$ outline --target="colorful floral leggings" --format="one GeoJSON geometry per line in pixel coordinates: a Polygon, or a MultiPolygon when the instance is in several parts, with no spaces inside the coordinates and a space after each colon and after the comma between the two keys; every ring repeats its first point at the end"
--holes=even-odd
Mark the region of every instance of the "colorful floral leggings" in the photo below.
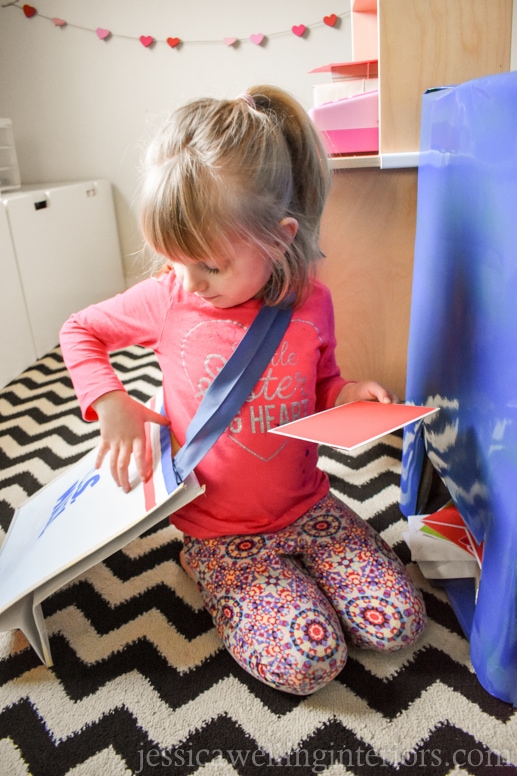
{"type": "Polygon", "coordinates": [[[240,665],[259,680],[277,689],[296,694],[309,694],[325,685],[341,671],[347,659],[346,637],[355,646],[382,651],[398,650],[415,642],[425,625],[425,610],[421,595],[407,575],[401,562],[377,533],[338,499],[329,494],[293,524],[275,533],[231,536],[202,540],[185,537],[185,558],[196,578],[205,604],[226,647],[240,665]]]}

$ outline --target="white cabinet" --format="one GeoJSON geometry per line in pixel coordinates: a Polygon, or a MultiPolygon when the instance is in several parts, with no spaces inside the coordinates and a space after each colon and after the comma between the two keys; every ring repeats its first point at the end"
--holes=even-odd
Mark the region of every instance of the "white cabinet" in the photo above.
{"type": "Polygon", "coordinates": [[[14,250],[12,244],[6,209],[1,206],[0,211],[0,386],[3,386],[35,360],[36,353],[17,266],[14,250]]]}
{"type": "Polygon", "coordinates": [[[123,290],[125,286],[110,183],[104,179],[71,183],[26,186],[2,196],[0,211],[2,283],[0,316],[1,342],[1,385],[16,377],[18,373],[58,344],[59,329],[71,313],[123,290]],[[32,340],[32,347],[28,348],[27,326],[32,340]]]}

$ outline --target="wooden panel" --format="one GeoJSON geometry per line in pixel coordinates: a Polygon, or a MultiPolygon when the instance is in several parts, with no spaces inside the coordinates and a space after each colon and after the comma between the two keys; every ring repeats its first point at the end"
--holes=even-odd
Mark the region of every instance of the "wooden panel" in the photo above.
{"type": "Polygon", "coordinates": [[[376,168],[341,170],[334,173],[332,190],[322,220],[321,245],[326,257],[321,263],[319,275],[330,287],[335,305],[338,361],[344,375],[352,379],[375,379],[404,397],[405,387],[416,212],[417,170],[380,170],[376,168]]]}
{"type": "Polygon", "coordinates": [[[380,145],[381,153],[387,153],[418,150],[421,102],[421,96],[427,88],[461,83],[467,80],[510,70],[512,16],[512,0],[380,0],[379,5],[380,145]]]}

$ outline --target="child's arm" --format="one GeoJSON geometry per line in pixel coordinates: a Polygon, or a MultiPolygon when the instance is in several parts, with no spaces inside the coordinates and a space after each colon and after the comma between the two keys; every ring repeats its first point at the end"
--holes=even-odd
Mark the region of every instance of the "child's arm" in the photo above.
{"type": "Polygon", "coordinates": [[[61,329],[60,340],[64,361],[70,373],[85,420],[99,420],[101,439],[96,465],[100,466],[106,455],[110,454],[111,471],[117,484],[127,492],[130,488],[128,469],[130,459],[133,454],[139,476],[145,481],[151,473],[151,457],[145,443],[145,422],[154,422],[166,425],[170,421],[128,396],[109,359],[109,352],[135,344],[140,344],[153,350],[157,349],[170,304],[170,290],[166,283],[150,279],[142,282],[115,297],[89,307],[71,316],[61,329]]]}
{"type": "Polygon", "coordinates": [[[106,455],[110,452],[110,465],[111,473],[116,482],[125,492],[129,492],[130,488],[128,469],[131,456],[133,454],[139,476],[145,482],[152,474],[151,451],[146,448],[145,429],[145,422],[153,422],[168,426],[171,421],[130,397],[126,392],[116,390],[104,394],[92,404],[100,423],[101,442],[96,460],[95,467],[99,468],[106,455]]]}
{"type": "Polygon", "coordinates": [[[341,390],[335,402],[335,406],[355,401],[377,401],[383,403],[399,403],[400,400],[396,393],[390,391],[374,381],[361,381],[359,382],[348,382],[341,390]]]}

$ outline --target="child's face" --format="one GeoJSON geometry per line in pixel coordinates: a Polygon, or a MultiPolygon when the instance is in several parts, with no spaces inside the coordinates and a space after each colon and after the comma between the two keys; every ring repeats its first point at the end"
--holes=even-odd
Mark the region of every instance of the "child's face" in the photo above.
{"type": "Polygon", "coordinates": [[[173,268],[185,291],[195,294],[216,307],[224,309],[239,305],[257,296],[267,283],[271,273],[269,263],[257,246],[244,240],[236,239],[226,251],[223,260],[205,262],[184,257],[181,261],[172,261],[173,268]]]}

